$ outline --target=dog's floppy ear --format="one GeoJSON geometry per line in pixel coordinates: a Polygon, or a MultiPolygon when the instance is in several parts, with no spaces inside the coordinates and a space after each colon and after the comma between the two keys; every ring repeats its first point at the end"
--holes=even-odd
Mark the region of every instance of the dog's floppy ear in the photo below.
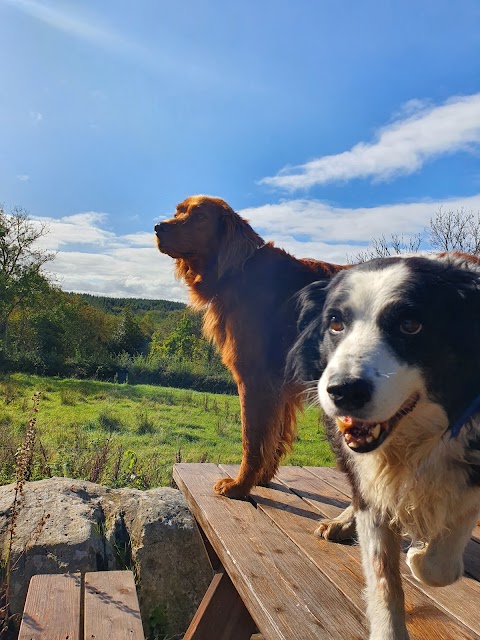
{"type": "Polygon", "coordinates": [[[330,280],[319,280],[302,289],[296,296],[297,302],[297,307],[299,311],[297,325],[297,329],[299,334],[305,330],[312,321],[320,321],[330,280]]]}
{"type": "Polygon", "coordinates": [[[264,243],[263,239],[253,230],[246,220],[242,218],[226,205],[221,215],[220,245],[217,258],[218,274],[219,279],[229,271],[241,269],[246,261],[250,258],[257,248],[261,247],[264,243]]]}
{"type": "Polygon", "coordinates": [[[459,296],[462,302],[463,312],[465,314],[468,325],[473,348],[480,350],[480,269],[473,271],[465,269],[456,269],[454,285],[459,296]]]}
{"type": "MultiPolygon", "coordinates": [[[[461,383],[461,390],[457,394],[462,403],[452,405],[448,411],[450,422],[449,428],[451,437],[457,437],[464,424],[480,411],[480,398],[478,386],[480,375],[480,262],[476,261],[471,259],[465,261],[460,265],[453,263],[441,274],[441,278],[447,282],[454,290],[457,296],[457,302],[451,306],[451,321],[457,325],[457,330],[454,335],[458,340],[454,345],[461,368],[462,375],[457,376],[461,383]]],[[[456,384],[452,381],[451,386],[456,384]]]]}
{"type": "Polygon", "coordinates": [[[298,313],[297,330],[297,337],[287,357],[286,372],[286,379],[304,383],[319,379],[322,372],[320,346],[322,339],[322,314],[328,287],[328,282],[318,281],[302,289],[296,296],[298,313]]]}
{"type": "Polygon", "coordinates": [[[462,311],[469,319],[468,323],[475,334],[480,334],[480,259],[475,256],[464,256],[468,259],[463,259],[463,254],[446,254],[445,257],[441,256],[442,260],[446,260],[446,266],[437,276],[438,283],[447,285],[450,289],[455,291],[458,297],[462,311]]]}

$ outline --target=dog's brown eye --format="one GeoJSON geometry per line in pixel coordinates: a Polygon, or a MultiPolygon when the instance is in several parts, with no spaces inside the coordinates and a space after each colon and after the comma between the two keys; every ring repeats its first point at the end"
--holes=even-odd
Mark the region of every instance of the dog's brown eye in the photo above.
{"type": "Polygon", "coordinates": [[[338,333],[343,331],[344,329],[344,324],[340,317],[336,316],[332,316],[330,319],[329,328],[332,333],[338,333]]]}
{"type": "Polygon", "coordinates": [[[405,319],[400,322],[400,331],[405,334],[412,335],[418,334],[422,329],[422,325],[419,321],[412,319],[405,319]]]}

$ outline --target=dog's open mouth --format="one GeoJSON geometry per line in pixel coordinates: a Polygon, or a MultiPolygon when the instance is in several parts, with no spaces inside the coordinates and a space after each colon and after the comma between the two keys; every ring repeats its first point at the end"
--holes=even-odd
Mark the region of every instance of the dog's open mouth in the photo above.
{"type": "Polygon", "coordinates": [[[398,411],[388,420],[381,422],[368,422],[362,421],[350,416],[345,416],[336,418],[337,425],[342,433],[348,447],[354,451],[360,453],[364,453],[372,451],[378,447],[387,437],[395,426],[407,415],[413,411],[420,397],[418,392],[408,398],[398,411]]]}

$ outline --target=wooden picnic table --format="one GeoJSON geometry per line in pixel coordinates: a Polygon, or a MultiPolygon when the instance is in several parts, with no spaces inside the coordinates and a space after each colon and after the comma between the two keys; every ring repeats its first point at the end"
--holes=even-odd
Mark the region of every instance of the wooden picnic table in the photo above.
{"type": "Polygon", "coordinates": [[[144,640],[143,630],[133,573],[126,571],[114,571],[88,572],[83,577],[80,573],[35,575],[31,579],[24,608],[18,640],[144,640]]]}
{"type": "MultiPolygon", "coordinates": [[[[247,501],[232,500],[213,494],[213,483],[221,477],[236,476],[238,467],[233,465],[197,464],[182,463],[174,465],[174,477],[196,519],[215,571],[215,577],[183,640],[247,640],[257,631],[264,640],[364,639],[368,637],[362,593],[364,582],[358,545],[337,544],[318,539],[313,534],[320,516],[335,517],[349,504],[350,490],[344,475],[336,469],[319,467],[282,467],[268,488],[256,487],[247,501]]],[[[408,629],[412,640],[480,640],[480,530],[477,525],[465,553],[465,576],[455,584],[443,589],[423,586],[414,579],[402,558],[408,629]]]]}

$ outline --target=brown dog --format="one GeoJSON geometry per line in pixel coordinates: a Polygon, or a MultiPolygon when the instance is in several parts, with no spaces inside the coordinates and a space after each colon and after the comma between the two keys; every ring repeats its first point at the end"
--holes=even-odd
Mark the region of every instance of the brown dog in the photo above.
{"type": "Polygon", "coordinates": [[[291,448],[296,428],[296,411],[301,406],[300,386],[284,379],[286,356],[296,335],[296,306],[291,297],[305,286],[315,281],[330,279],[342,266],[307,259],[300,260],[264,241],[224,200],[205,196],[192,196],[179,204],[174,217],[155,226],[158,249],[176,260],[176,275],[188,284],[191,302],[195,308],[205,308],[204,334],[218,345],[224,363],[230,370],[237,384],[241,407],[243,455],[237,478],[219,480],[214,487],[217,492],[232,498],[245,497],[256,484],[266,484],[275,474],[281,458],[291,448]]]}

